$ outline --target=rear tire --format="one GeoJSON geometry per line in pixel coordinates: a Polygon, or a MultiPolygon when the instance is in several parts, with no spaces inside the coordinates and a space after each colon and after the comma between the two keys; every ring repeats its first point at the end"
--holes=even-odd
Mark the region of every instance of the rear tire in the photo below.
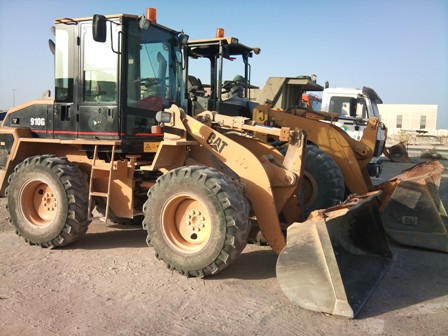
{"type": "Polygon", "coordinates": [[[85,177],[75,164],[68,161],[64,158],[55,157],[50,155],[42,155],[28,158],[18,165],[9,179],[9,185],[6,190],[7,202],[10,223],[15,226],[17,234],[25,239],[29,244],[38,245],[49,248],[68,245],[84,234],[87,230],[89,222],[87,214],[88,202],[88,185],[85,177]]]}
{"type": "Polygon", "coordinates": [[[154,248],[156,257],[166,263],[169,269],[177,271],[185,276],[204,276],[218,273],[235,260],[247,244],[247,238],[250,229],[249,220],[249,203],[245,199],[241,187],[228,176],[221,173],[215,169],[201,166],[189,166],[175,169],[160,177],[157,182],[148,192],[148,199],[143,208],[145,215],[143,226],[148,232],[147,243],[154,248]]]}

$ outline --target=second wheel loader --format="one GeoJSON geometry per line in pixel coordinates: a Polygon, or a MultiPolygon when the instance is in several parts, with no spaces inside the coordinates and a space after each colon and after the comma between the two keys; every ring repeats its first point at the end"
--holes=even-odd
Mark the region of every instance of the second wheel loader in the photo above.
{"type": "MultiPolygon", "coordinates": [[[[195,40],[188,43],[190,62],[199,58],[210,60],[210,88],[206,88],[201,81],[191,76],[189,83],[190,110],[193,115],[207,108],[215,109],[221,114],[249,116],[255,123],[268,127],[272,126],[303,130],[307,135],[306,157],[301,195],[304,201],[304,212],[306,217],[312,210],[326,208],[343,201],[346,194],[355,194],[362,195],[375,190],[383,191],[380,208],[386,230],[390,238],[400,244],[448,252],[448,217],[438,194],[443,166],[436,161],[418,165],[395,178],[375,186],[369,176],[377,176],[380,170],[380,166],[369,167],[372,157],[379,158],[384,149],[386,129],[377,116],[367,120],[361,140],[355,140],[336,124],[339,114],[297,108],[297,101],[301,101],[303,92],[316,89],[317,85],[313,80],[306,78],[276,77],[268,81],[261,91],[264,99],[270,99],[264,104],[255,103],[251,98],[250,68],[249,59],[255,54],[260,54],[260,49],[246,46],[234,37],[217,36],[211,39],[195,40]],[[233,61],[238,58],[242,58],[244,76],[232,81],[224,82],[224,62],[233,61]],[[272,104],[280,102],[284,108],[273,108],[272,104]],[[241,92],[236,97],[230,92],[241,92]]],[[[350,107],[364,109],[370,108],[376,109],[376,102],[381,100],[373,90],[366,90],[350,107]]],[[[276,146],[284,144],[277,138],[266,134],[258,133],[257,137],[276,146]]]]}

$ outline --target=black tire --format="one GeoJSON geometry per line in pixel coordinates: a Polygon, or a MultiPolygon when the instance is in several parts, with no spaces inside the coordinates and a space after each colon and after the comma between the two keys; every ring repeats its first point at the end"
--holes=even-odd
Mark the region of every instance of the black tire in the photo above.
{"type": "Polygon", "coordinates": [[[147,243],[154,248],[156,257],[166,263],[169,269],[177,271],[185,276],[197,276],[201,277],[218,273],[234,261],[240,254],[246,245],[250,228],[249,221],[249,203],[245,199],[241,187],[229,177],[212,168],[200,166],[189,166],[175,169],[160,177],[157,182],[148,192],[148,199],[144,205],[143,209],[145,216],[143,226],[148,232],[147,243]]]}
{"type": "Polygon", "coordinates": [[[64,158],[56,157],[49,155],[42,155],[28,158],[15,167],[14,173],[9,177],[9,185],[6,190],[7,202],[7,208],[9,212],[9,221],[16,229],[16,233],[21,236],[30,244],[49,248],[68,245],[84,234],[87,230],[89,222],[88,215],[88,184],[84,174],[79,170],[77,165],[68,161],[64,158]]]}
{"type": "Polygon", "coordinates": [[[331,157],[316,146],[307,145],[304,170],[304,176],[302,184],[304,207],[304,211],[305,219],[313,210],[320,209],[325,209],[334,205],[338,204],[344,200],[345,194],[345,188],[343,175],[339,167],[331,157]]]}
{"type": "MultiPolygon", "coordinates": [[[[339,167],[333,159],[327,154],[317,147],[312,145],[306,145],[306,152],[304,170],[300,195],[303,200],[304,214],[305,219],[314,210],[321,209],[325,209],[334,205],[338,204],[344,200],[345,194],[345,188],[343,175],[339,167]]],[[[287,146],[280,148],[281,153],[286,155],[287,146]]]]}

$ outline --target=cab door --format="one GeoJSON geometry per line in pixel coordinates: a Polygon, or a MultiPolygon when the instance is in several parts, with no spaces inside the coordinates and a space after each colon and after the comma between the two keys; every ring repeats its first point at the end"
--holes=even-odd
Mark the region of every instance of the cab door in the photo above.
{"type": "Polygon", "coordinates": [[[118,110],[118,72],[119,56],[118,51],[118,29],[116,25],[112,25],[112,37],[110,28],[107,31],[107,40],[103,43],[97,42],[93,40],[92,29],[92,22],[83,22],[80,28],[81,41],[80,52],[82,56],[80,58],[80,72],[79,77],[82,89],[78,92],[79,106],[79,123],[78,136],[81,138],[88,138],[93,137],[103,139],[116,139],[120,137],[118,110]]]}
{"type": "Polygon", "coordinates": [[[55,103],[48,112],[47,118],[48,130],[49,135],[55,138],[76,138],[77,135],[78,123],[77,117],[78,113],[78,107],[76,103],[78,87],[75,85],[77,72],[78,58],[78,46],[77,42],[78,32],[78,27],[75,25],[58,24],[55,30],[56,43],[55,44],[55,103]]]}

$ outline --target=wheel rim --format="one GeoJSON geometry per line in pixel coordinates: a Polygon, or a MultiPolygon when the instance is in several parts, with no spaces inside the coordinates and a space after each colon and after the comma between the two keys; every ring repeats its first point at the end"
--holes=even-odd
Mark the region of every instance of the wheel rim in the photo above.
{"type": "Polygon", "coordinates": [[[56,195],[52,188],[49,185],[42,181],[38,180],[39,181],[30,181],[24,185],[19,196],[20,202],[20,207],[22,214],[30,224],[39,227],[46,227],[51,224],[56,215],[57,209],[57,200],[56,195]]]}
{"type": "Polygon", "coordinates": [[[307,172],[305,170],[303,175],[304,175],[302,183],[302,192],[304,205],[303,205],[305,209],[311,205],[316,201],[317,197],[317,183],[313,176],[307,172]]]}
{"type": "Polygon", "coordinates": [[[180,252],[188,254],[192,254],[198,252],[206,245],[210,238],[211,232],[211,220],[210,213],[202,202],[190,195],[176,195],[167,201],[162,212],[162,227],[165,239],[171,247],[180,252]]]}

